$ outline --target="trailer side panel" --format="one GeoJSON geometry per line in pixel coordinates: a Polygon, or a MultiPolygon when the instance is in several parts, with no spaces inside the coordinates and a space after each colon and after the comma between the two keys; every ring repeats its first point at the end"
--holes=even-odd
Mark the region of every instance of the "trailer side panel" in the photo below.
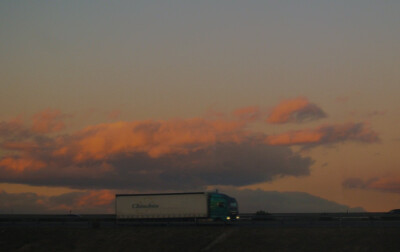
{"type": "Polygon", "coordinates": [[[116,214],[118,219],[144,219],[175,218],[199,218],[208,217],[208,193],[184,193],[180,194],[149,194],[127,195],[116,195],[116,214]]]}

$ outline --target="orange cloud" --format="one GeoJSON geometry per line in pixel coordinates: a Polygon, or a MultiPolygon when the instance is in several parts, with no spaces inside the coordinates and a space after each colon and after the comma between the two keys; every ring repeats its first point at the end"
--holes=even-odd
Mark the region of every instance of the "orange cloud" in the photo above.
{"type": "Polygon", "coordinates": [[[107,190],[100,190],[98,191],[91,191],[87,194],[85,194],[79,197],[75,200],[77,206],[98,206],[109,205],[114,201],[115,197],[115,193],[111,193],[111,191],[107,190]]]}
{"type": "MultiPolygon", "coordinates": [[[[102,161],[110,159],[115,155],[128,156],[133,153],[145,153],[152,158],[157,158],[164,155],[173,154],[185,154],[203,149],[220,142],[227,142],[238,143],[244,140],[248,134],[242,130],[244,123],[236,121],[214,120],[208,120],[200,118],[180,119],[165,121],[146,121],[118,122],[91,126],[70,135],[65,135],[53,138],[27,140],[23,141],[5,141],[0,146],[5,150],[21,152],[20,156],[0,158],[0,167],[9,170],[20,172],[28,170],[37,170],[48,166],[53,162],[72,162],[76,164],[89,161],[102,161]]],[[[54,130],[52,120],[43,120],[41,132],[54,130]]],[[[105,170],[112,170],[109,165],[105,164],[98,166],[105,170]]],[[[51,113],[50,118],[58,117],[62,113],[51,113]]]]}
{"type": "Polygon", "coordinates": [[[343,183],[343,186],[347,188],[355,188],[366,189],[395,193],[400,193],[400,177],[398,176],[395,176],[391,177],[385,177],[369,179],[370,180],[365,181],[361,179],[357,178],[350,178],[346,179],[343,183]]]}
{"type": "Polygon", "coordinates": [[[59,111],[60,110],[54,110],[48,109],[34,115],[32,118],[32,131],[38,133],[50,133],[59,131],[65,128],[65,125],[63,121],[66,116],[59,111]]]}
{"type": "Polygon", "coordinates": [[[2,167],[8,170],[16,171],[18,172],[22,172],[28,170],[38,170],[42,168],[46,167],[46,163],[34,159],[28,158],[19,157],[19,158],[10,157],[7,157],[0,159],[0,167],[2,167]]]}
{"type": "Polygon", "coordinates": [[[320,142],[323,137],[323,133],[318,131],[310,130],[303,130],[299,131],[294,131],[276,135],[267,136],[266,139],[266,143],[272,145],[288,145],[305,144],[309,144],[316,143],[320,142]]]}
{"type": "Polygon", "coordinates": [[[71,211],[74,213],[82,214],[87,213],[113,213],[114,209],[114,203],[115,194],[113,191],[103,190],[98,191],[94,190],[66,193],[54,196],[39,195],[35,193],[10,193],[0,190],[0,207],[3,213],[17,213],[21,214],[44,213],[67,213],[71,211]]]}
{"type": "Polygon", "coordinates": [[[309,120],[314,120],[325,117],[326,115],[318,106],[309,102],[307,98],[301,97],[297,98],[283,101],[274,108],[272,110],[270,114],[267,119],[267,123],[278,124],[293,122],[301,122],[309,120]]]}
{"type": "Polygon", "coordinates": [[[378,190],[392,192],[400,193],[400,177],[387,177],[383,178],[380,178],[376,180],[372,181],[368,184],[368,188],[378,190]]]}
{"type": "Polygon", "coordinates": [[[30,141],[7,141],[2,143],[2,148],[9,150],[26,151],[31,151],[34,149],[39,147],[39,146],[36,142],[30,141]]]}
{"type": "Polygon", "coordinates": [[[349,140],[351,141],[366,142],[370,143],[379,141],[378,134],[362,123],[346,123],[348,124],[336,125],[329,125],[321,126],[315,129],[310,129],[294,131],[276,135],[271,135],[266,137],[265,142],[271,145],[296,145],[319,144],[326,144],[340,142],[349,140]]]}
{"type": "Polygon", "coordinates": [[[218,142],[239,142],[244,138],[245,133],[241,131],[244,123],[218,120],[212,121],[198,118],[183,120],[178,119],[169,121],[144,121],[120,122],[91,126],[71,136],[74,141],[66,141],[62,138],[58,139],[61,143],[59,148],[54,151],[54,155],[69,153],[74,153],[76,161],[82,161],[90,159],[96,160],[100,160],[114,154],[123,153],[139,152],[146,153],[153,158],[172,153],[181,153],[181,154],[200,149],[218,142]]]}

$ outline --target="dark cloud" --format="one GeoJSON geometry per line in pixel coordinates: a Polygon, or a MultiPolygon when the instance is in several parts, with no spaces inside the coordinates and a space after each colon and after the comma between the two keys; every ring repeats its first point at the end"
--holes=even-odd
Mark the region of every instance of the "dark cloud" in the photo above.
{"type": "Polygon", "coordinates": [[[46,211],[46,206],[42,203],[46,197],[40,196],[34,193],[8,193],[4,191],[0,191],[0,214],[9,214],[16,213],[14,214],[29,213],[40,213],[46,211]]]}
{"type": "Polygon", "coordinates": [[[255,212],[259,210],[263,210],[272,213],[305,213],[344,212],[364,212],[364,208],[358,207],[352,208],[348,206],[331,201],[303,192],[279,192],[275,191],[253,190],[248,189],[240,190],[233,188],[226,188],[223,192],[237,199],[239,206],[239,211],[243,213],[250,212],[248,213],[255,212]]]}
{"type": "Polygon", "coordinates": [[[295,122],[302,122],[311,121],[323,118],[327,116],[325,112],[315,104],[309,103],[311,104],[309,104],[303,108],[291,114],[290,119],[290,121],[295,122]]]}
{"type": "Polygon", "coordinates": [[[1,182],[21,183],[33,185],[66,186],[76,188],[112,188],[146,190],[186,189],[199,189],[209,185],[228,185],[239,186],[270,181],[277,177],[290,176],[299,176],[308,175],[310,166],[314,162],[310,158],[301,156],[291,151],[289,147],[263,145],[255,140],[250,140],[240,143],[219,143],[209,147],[183,154],[175,153],[154,158],[145,153],[122,153],[111,156],[101,161],[93,160],[76,163],[74,159],[69,159],[64,156],[58,159],[42,153],[41,159],[46,161],[46,166],[39,169],[27,169],[22,172],[10,171],[5,168],[0,169],[1,182]]]}
{"type": "Polygon", "coordinates": [[[3,139],[9,140],[14,139],[18,139],[30,137],[34,134],[31,131],[25,127],[20,119],[12,119],[14,120],[6,121],[1,121],[0,124],[0,140],[3,139]]]}
{"type": "Polygon", "coordinates": [[[359,188],[364,188],[368,185],[362,179],[358,178],[349,178],[342,182],[343,187],[352,189],[359,188]]]}
{"type": "Polygon", "coordinates": [[[292,131],[280,134],[266,136],[265,142],[271,145],[301,145],[310,147],[314,146],[339,143],[347,141],[352,141],[362,143],[376,143],[380,141],[378,134],[374,131],[365,123],[347,123],[345,124],[324,125],[313,129],[308,129],[292,131]]]}
{"type": "Polygon", "coordinates": [[[369,112],[367,115],[367,117],[382,116],[386,114],[387,112],[388,111],[383,111],[376,110],[369,112]]]}

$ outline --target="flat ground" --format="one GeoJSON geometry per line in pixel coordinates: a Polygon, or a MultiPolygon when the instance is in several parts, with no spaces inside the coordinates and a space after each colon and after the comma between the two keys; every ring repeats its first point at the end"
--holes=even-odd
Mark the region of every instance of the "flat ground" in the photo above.
{"type": "Polygon", "coordinates": [[[130,226],[126,227],[77,228],[57,227],[0,227],[0,251],[400,251],[400,229],[391,227],[291,227],[255,227],[221,226],[193,226],[157,227],[130,226]]]}

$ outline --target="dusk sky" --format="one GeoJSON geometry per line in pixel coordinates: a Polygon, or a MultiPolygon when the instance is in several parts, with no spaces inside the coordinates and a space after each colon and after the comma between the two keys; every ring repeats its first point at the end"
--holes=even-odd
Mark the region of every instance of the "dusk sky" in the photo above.
{"type": "Polygon", "coordinates": [[[253,211],[262,209],[273,212],[318,212],[349,209],[371,211],[386,211],[400,207],[400,0],[374,1],[370,0],[230,1],[93,1],[0,1],[0,213],[45,212],[113,212],[114,193],[178,192],[218,190],[238,198],[241,209],[253,211]]]}

